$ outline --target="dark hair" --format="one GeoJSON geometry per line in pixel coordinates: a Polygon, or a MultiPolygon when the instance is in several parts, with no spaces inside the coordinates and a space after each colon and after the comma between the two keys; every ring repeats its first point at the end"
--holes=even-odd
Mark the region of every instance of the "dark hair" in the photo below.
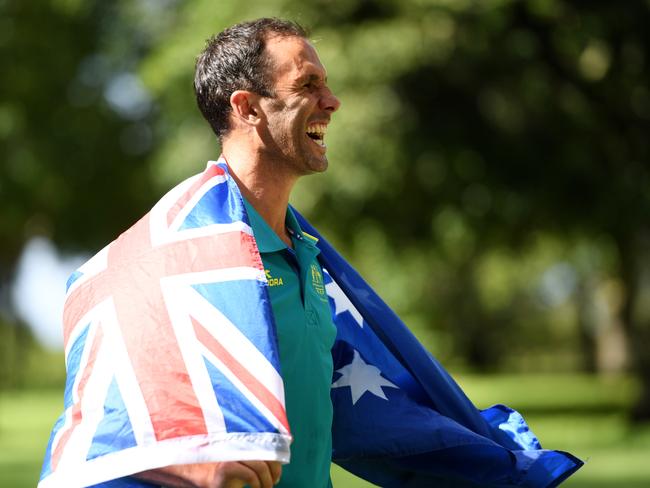
{"type": "Polygon", "coordinates": [[[248,90],[264,96],[273,96],[270,58],[264,54],[266,39],[276,35],[286,37],[299,37],[306,38],[308,34],[304,28],[295,22],[274,18],[261,18],[253,21],[240,23],[228,28],[206,41],[206,46],[197,59],[195,73],[194,86],[198,107],[220,140],[229,131],[230,97],[235,90],[248,90]]]}

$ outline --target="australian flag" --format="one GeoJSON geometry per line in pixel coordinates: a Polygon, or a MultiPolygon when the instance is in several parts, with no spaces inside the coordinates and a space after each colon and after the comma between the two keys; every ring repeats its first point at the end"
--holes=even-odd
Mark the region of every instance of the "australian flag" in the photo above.
{"type": "MultiPolygon", "coordinates": [[[[133,473],[173,464],[256,459],[289,462],[291,435],[286,415],[276,335],[263,266],[237,185],[229,175],[224,159],[209,163],[206,171],[176,186],[143,218],[74,273],[69,281],[64,313],[64,339],[67,374],[63,413],[53,428],[38,487],[126,487],[149,486],[130,477],[133,473]]],[[[302,229],[318,237],[333,317],[338,331],[333,353],[335,371],[331,394],[334,407],[333,461],[379,486],[555,487],[583,464],[569,453],[543,450],[518,413],[502,405],[479,412],[446,372],[417,341],[399,319],[321,236],[301,217],[302,229]]]]}

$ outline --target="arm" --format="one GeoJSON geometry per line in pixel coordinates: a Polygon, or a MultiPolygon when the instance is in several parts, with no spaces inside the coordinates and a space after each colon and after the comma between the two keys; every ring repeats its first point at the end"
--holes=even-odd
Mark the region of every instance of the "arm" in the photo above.
{"type": "Polygon", "coordinates": [[[142,472],[133,475],[138,479],[171,488],[240,488],[247,485],[253,488],[271,488],[279,482],[282,466],[278,461],[240,461],[238,462],[225,462],[179,465],[170,466],[142,472]]]}

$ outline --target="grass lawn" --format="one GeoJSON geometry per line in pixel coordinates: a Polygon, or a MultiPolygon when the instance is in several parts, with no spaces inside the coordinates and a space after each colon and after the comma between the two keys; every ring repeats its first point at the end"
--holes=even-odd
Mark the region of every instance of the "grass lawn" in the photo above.
{"type": "MultiPolygon", "coordinates": [[[[638,488],[650,486],[650,425],[632,428],[627,423],[622,410],[634,394],[634,383],[628,380],[609,380],[583,376],[570,375],[561,377],[505,376],[488,377],[460,376],[459,382],[478,407],[483,408],[495,403],[505,403],[521,411],[545,447],[569,451],[587,461],[586,465],[562,486],[570,488],[598,488],[613,487],[638,488]]],[[[62,391],[18,391],[14,392],[0,392],[0,487],[13,488],[34,487],[37,482],[43,455],[51,427],[62,407],[62,391]]],[[[334,466],[332,471],[333,483],[336,488],[359,488],[372,486],[334,466]]]]}
{"type": "Polygon", "coordinates": [[[49,437],[49,433],[56,419],[62,411],[63,399],[63,390],[54,392],[50,391],[40,391],[0,392],[0,487],[12,488],[35,487],[38,480],[45,450],[49,437]]]}

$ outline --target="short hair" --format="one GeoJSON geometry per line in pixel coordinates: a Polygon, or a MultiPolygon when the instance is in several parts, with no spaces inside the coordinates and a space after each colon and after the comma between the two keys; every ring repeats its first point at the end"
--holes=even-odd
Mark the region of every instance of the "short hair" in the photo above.
{"type": "Polygon", "coordinates": [[[274,97],[271,60],[265,53],[266,40],[273,36],[307,38],[308,32],[296,22],[275,18],[261,18],[256,20],[240,23],[228,28],[207,40],[205,48],[197,58],[195,71],[194,86],[197,103],[202,114],[210,124],[220,141],[230,130],[229,115],[231,111],[230,97],[235,90],[248,90],[267,97],[274,97]]]}

